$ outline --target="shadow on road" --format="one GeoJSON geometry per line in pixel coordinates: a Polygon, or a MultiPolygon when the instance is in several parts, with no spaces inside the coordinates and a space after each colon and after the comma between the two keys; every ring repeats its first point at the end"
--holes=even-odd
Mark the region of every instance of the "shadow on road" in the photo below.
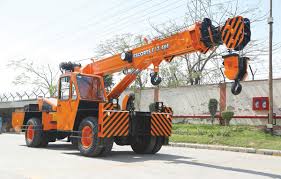
{"type": "MultiPolygon", "coordinates": [[[[77,150],[75,151],[79,150],[71,144],[67,143],[65,144],[49,144],[47,147],[43,148],[38,148],[36,149],[45,150],[74,150],[72,151],[77,150]]],[[[21,146],[28,147],[25,145],[19,145],[21,146]]]]}
{"type": "MultiPolygon", "coordinates": [[[[154,155],[148,155],[150,154],[143,155],[135,154],[134,152],[130,151],[112,151],[110,155],[106,157],[96,158],[92,158],[95,159],[113,161],[128,163],[132,163],[150,161],[162,161],[166,163],[179,164],[184,164],[188,165],[204,167],[235,172],[243,173],[262,176],[277,179],[281,179],[281,175],[274,174],[263,172],[245,169],[221,166],[210,164],[198,162],[197,163],[196,159],[178,155],[167,154],[163,154],[159,153],[154,155]]],[[[80,156],[81,157],[85,157],[78,152],[65,152],[64,154],[80,156]]]]}
{"type": "MultiPolygon", "coordinates": [[[[193,158],[177,155],[158,153],[154,155],[150,155],[148,154],[144,155],[136,154],[132,151],[112,151],[111,154],[106,157],[92,158],[94,160],[104,160],[121,162],[128,163],[133,163],[149,161],[161,161],[170,164],[182,164],[196,166],[204,167],[235,172],[243,173],[262,176],[277,179],[281,179],[281,175],[274,174],[263,172],[253,170],[236,168],[230,167],[220,166],[206,163],[198,162],[193,158]]],[[[49,144],[47,148],[43,148],[39,150],[64,150],[63,154],[72,155],[74,155],[80,157],[85,157],[80,154],[80,153],[75,147],[70,144],[49,144]]],[[[25,147],[27,146],[25,145],[20,145],[25,147]]]]}

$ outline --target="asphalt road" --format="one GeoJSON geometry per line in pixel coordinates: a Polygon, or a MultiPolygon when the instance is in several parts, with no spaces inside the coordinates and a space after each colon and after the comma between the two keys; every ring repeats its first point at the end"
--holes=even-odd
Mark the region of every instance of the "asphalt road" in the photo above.
{"type": "Polygon", "coordinates": [[[173,179],[178,179],[182,178],[186,179],[221,178],[225,179],[244,178],[250,179],[269,178],[281,178],[281,157],[268,156],[262,155],[221,151],[198,149],[167,147],[163,147],[159,153],[155,155],[140,155],[134,154],[129,146],[121,147],[115,145],[110,156],[103,158],[89,158],[80,156],[79,152],[68,143],[63,141],[51,144],[45,149],[31,148],[25,147],[24,135],[6,134],[0,134],[0,179],[18,179],[39,179],[44,178],[48,179],[55,178],[78,178],[80,179],[85,178],[89,179],[92,178],[99,179],[104,178],[108,179],[112,178],[116,179],[120,178],[125,179],[146,179],[150,178],[173,179]]]}

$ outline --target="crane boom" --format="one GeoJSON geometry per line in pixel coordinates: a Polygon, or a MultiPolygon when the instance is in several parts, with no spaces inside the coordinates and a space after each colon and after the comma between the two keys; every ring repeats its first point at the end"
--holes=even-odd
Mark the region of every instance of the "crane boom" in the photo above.
{"type": "Polygon", "coordinates": [[[154,39],[149,43],[128,51],[100,60],[95,61],[81,68],[80,72],[87,74],[91,74],[103,76],[109,74],[115,73],[125,69],[132,69],[132,71],[123,78],[114,88],[111,92],[107,95],[108,99],[118,98],[123,91],[133,82],[141,71],[147,69],[150,65],[154,66],[154,73],[151,80],[153,85],[158,85],[161,80],[158,75],[159,67],[160,63],[164,60],[170,62],[174,57],[195,52],[205,53],[217,46],[224,44],[230,50],[234,50],[238,51],[243,49],[250,40],[250,23],[248,19],[238,16],[233,18],[229,18],[223,26],[214,27],[210,19],[206,18],[201,22],[196,22],[195,24],[183,31],[162,39],[154,39]]]}

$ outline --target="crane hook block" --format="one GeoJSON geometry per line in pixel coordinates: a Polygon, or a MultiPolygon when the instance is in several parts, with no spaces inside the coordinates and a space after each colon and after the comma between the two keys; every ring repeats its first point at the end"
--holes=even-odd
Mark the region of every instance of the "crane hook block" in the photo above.
{"type": "Polygon", "coordinates": [[[236,95],[240,94],[242,90],[242,86],[239,82],[238,80],[235,80],[231,87],[231,90],[232,94],[236,95]]]}
{"type": "Polygon", "coordinates": [[[159,85],[161,83],[162,79],[158,74],[159,73],[155,72],[150,74],[151,78],[151,84],[155,86],[159,85]]]}
{"type": "Polygon", "coordinates": [[[221,37],[224,44],[225,44],[228,49],[239,51],[243,49],[248,43],[249,42],[251,37],[250,24],[250,20],[241,16],[236,16],[238,17],[230,18],[228,19],[225,24],[221,29],[221,37]]]}
{"type": "Polygon", "coordinates": [[[231,90],[234,95],[238,95],[241,92],[242,88],[241,83],[240,85],[239,81],[243,81],[246,78],[247,74],[247,69],[249,57],[241,57],[237,54],[233,53],[234,54],[231,54],[223,56],[224,62],[223,62],[225,70],[224,73],[226,77],[230,80],[234,80],[235,81],[232,86],[231,89],[231,90]]]}

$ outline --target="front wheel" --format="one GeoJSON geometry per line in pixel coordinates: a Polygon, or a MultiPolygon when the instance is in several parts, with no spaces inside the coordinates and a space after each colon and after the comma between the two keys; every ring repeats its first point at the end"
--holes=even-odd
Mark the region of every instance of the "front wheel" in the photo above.
{"type": "Polygon", "coordinates": [[[26,144],[29,147],[46,147],[48,144],[48,139],[44,132],[42,128],[42,124],[40,119],[36,118],[32,118],[28,120],[26,124],[25,138],[26,144]]]}
{"type": "Polygon", "coordinates": [[[100,144],[100,140],[98,137],[98,126],[97,119],[93,117],[87,117],[80,123],[79,127],[80,137],[78,141],[78,148],[81,154],[85,156],[93,157],[98,156],[100,155],[103,149],[103,148],[100,144]]]}

